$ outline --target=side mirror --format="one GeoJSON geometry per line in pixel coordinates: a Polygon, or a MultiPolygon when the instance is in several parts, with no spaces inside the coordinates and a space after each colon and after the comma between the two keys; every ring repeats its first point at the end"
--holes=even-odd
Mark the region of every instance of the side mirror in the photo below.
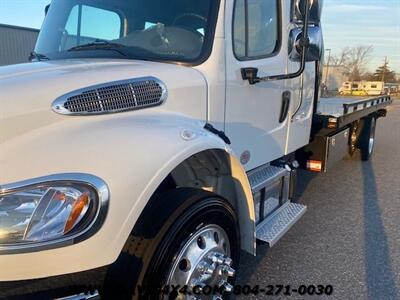
{"type": "MultiPolygon", "coordinates": [[[[303,22],[305,13],[304,8],[305,7],[304,2],[307,0],[293,0],[292,3],[291,21],[294,23],[298,24],[302,24],[303,22]]],[[[323,3],[323,0],[311,0],[310,2],[309,15],[309,24],[320,24],[321,20],[321,16],[323,3]]]]}
{"type": "MultiPolygon", "coordinates": [[[[301,21],[299,20],[302,29],[296,28],[294,29],[291,36],[292,42],[289,44],[294,46],[289,49],[289,54],[294,51],[294,59],[297,59],[296,51],[301,57],[299,58],[300,66],[296,72],[271,76],[261,77],[257,75],[259,69],[253,68],[242,68],[241,73],[243,80],[247,80],[252,85],[262,82],[291,79],[301,76],[305,70],[307,61],[311,61],[320,60],[322,56],[321,54],[323,46],[321,33],[319,27],[314,34],[315,41],[313,43],[314,48],[311,54],[308,53],[311,43],[308,30],[319,26],[310,26],[310,19],[311,9],[314,4],[319,9],[319,13],[314,18],[320,20],[320,7],[316,4],[321,3],[320,0],[295,0],[292,3],[296,9],[294,11],[298,10],[298,13],[301,17],[301,21]],[[304,9],[300,9],[302,5],[304,9]],[[320,38],[317,37],[319,33],[320,38]]],[[[291,17],[298,17],[296,13],[291,17]]]]}
{"type": "MultiPolygon", "coordinates": [[[[306,61],[308,62],[317,61],[321,61],[323,56],[323,51],[324,47],[322,31],[320,27],[314,26],[316,27],[309,27],[308,31],[309,39],[309,43],[306,55],[306,61]]],[[[300,44],[303,34],[303,30],[300,28],[296,28],[291,31],[289,39],[289,56],[292,61],[301,62],[303,49],[300,44]]]]}
{"type": "Polygon", "coordinates": [[[47,5],[46,5],[45,10],[45,14],[46,16],[48,12],[50,7],[50,4],[49,4],[47,5]]]}

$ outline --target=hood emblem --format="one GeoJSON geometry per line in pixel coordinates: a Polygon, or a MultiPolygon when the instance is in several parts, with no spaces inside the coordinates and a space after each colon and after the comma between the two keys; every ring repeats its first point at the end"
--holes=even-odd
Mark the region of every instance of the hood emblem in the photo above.
{"type": "Polygon", "coordinates": [[[135,79],[111,82],[80,89],[69,93],[60,97],[53,102],[52,109],[57,113],[65,115],[94,115],[116,113],[125,111],[136,110],[160,105],[167,99],[167,89],[164,83],[158,79],[153,77],[144,77],[135,79]]]}

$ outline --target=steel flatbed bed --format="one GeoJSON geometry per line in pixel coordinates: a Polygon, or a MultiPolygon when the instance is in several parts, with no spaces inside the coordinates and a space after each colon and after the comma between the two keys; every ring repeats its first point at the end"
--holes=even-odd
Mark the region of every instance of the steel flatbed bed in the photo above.
{"type": "Polygon", "coordinates": [[[314,117],[314,124],[320,129],[331,129],[335,130],[343,128],[354,122],[374,113],[380,114],[386,114],[385,108],[392,103],[390,96],[380,96],[376,97],[363,98],[361,97],[325,98],[321,98],[318,105],[316,113],[314,117]]]}
{"type": "Polygon", "coordinates": [[[374,116],[376,119],[386,116],[387,112],[386,107],[392,103],[390,96],[380,96],[365,98],[356,97],[328,98],[321,98],[318,104],[313,120],[312,130],[310,138],[310,144],[297,151],[296,158],[299,161],[301,168],[308,170],[319,172],[325,172],[338,161],[342,159],[346,153],[348,153],[351,141],[351,137],[355,134],[359,135],[356,130],[359,121],[365,120],[374,116]]]}

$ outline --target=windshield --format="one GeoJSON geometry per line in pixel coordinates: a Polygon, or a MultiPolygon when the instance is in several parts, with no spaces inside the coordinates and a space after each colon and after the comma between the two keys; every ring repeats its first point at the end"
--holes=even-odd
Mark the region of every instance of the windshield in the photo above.
{"type": "Polygon", "coordinates": [[[37,59],[41,56],[48,59],[83,58],[127,58],[160,61],[196,63],[209,57],[211,51],[219,5],[219,1],[211,0],[121,0],[53,0],[40,33],[35,50],[37,59]]]}

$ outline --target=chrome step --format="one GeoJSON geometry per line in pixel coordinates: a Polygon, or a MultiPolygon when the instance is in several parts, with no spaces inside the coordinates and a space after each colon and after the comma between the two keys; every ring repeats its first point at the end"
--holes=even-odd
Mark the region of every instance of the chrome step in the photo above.
{"type": "Polygon", "coordinates": [[[252,188],[253,193],[255,193],[267,186],[272,182],[273,182],[289,174],[290,172],[284,168],[275,167],[275,166],[266,165],[249,172],[248,175],[249,181],[252,188]]]}
{"type": "Polygon", "coordinates": [[[265,165],[249,172],[248,175],[249,180],[252,190],[254,202],[256,220],[256,224],[260,223],[278,208],[289,200],[290,181],[291,171],[290,171],[282,167],[271,166],[269,165],[265,165]]]}
{"type": "Polygon", "coordinates": [[[300,204],[288,202],[285,204],[270,216],[259,224],[256,228],[256,235],[257,239],[267,243],[272,247],[293,225],[303,216],[306,211],[306,206],[300,204]]]}

